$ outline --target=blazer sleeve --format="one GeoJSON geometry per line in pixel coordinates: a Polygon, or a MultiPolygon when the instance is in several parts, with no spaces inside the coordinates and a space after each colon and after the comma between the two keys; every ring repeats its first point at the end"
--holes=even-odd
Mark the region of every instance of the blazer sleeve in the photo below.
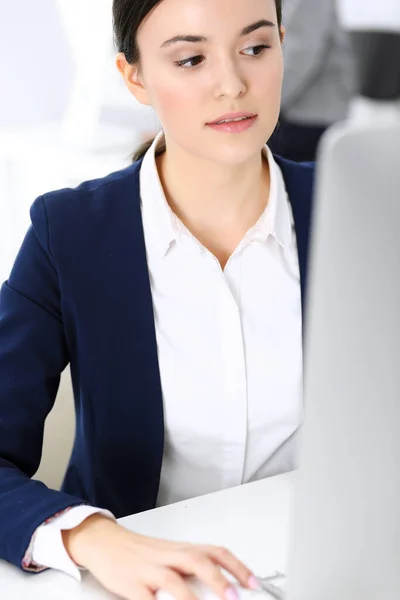
{"type": "Polygon", "coordinates": [[[31,225],[20,249],[8,281],[3,284],[0,293],[0,557],[23,569],[22,560],[36,529],[49,518],[69,507],[86,504],[82,499],[49,489],[40,482],[31,480],[40,465],[45,419],[53,406],[58,388],[61,373],[69,362],[68,350],[65,337],[60,302],[60,292],[57,272],[52,260],[49,244],[48,226],[44,199],[40,196],[31,207],[31,225]]]}

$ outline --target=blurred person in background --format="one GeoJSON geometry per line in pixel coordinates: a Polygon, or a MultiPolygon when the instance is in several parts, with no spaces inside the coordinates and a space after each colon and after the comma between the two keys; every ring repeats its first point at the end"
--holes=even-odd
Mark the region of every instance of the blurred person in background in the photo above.
{"type": "Polygon", "coordinates": [[[283,21],[286,32],[285,42],[283,47],[285,68],[282,95],[281,112],[277,127],[268,144],[272,151],[293,161],[315,161],[318,144],[322,135],[328,127],[346,117],[354,86],[353,56],[349,36],[342,28],[339,22],[336,7],[336,0],[286,0],[283,4],[283,21]]]}

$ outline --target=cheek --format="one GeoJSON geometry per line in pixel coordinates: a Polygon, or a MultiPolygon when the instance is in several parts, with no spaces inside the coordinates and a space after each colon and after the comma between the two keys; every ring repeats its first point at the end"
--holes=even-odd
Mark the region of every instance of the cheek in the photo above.
{"type": "Polygon", "coordinates": [[[186,78],[178,79],[170,78],[169,82],[161,82],[154,86],[152,92],[152,105],[165,131],[170,129],[179,127],[184,128],[188,126],[184,116],[192,114],[196,111],[196,108],[199,103],[199,92],[196,85],[191,84],[186,78]]]}
{"type": "Polygon", "coordinates": [[[254,79],[254,87],[253,85],[254,92],[259,98],[263,98],[269,104],[276,102],[280,102],[283,78],[283,69],[279,63],[266,69],[262,78],[259,76],[254,79]]]}

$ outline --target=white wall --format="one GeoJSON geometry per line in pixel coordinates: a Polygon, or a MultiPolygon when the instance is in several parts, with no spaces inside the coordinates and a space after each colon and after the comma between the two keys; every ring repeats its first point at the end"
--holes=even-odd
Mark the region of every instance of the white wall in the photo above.
{"type": "Polygon", "coordinates": [[[46,423],[42,459],[40,467],[34,478],[45,483],[50,487],[54,489],[59,489],[67,465],[70,457],[75,431],[75,417],[69,367],[63,374],[61,379],[60,388],[54,408],[49,415],[46,423]]]}
{"type": "Polygon", "coordinates": [[[15,2],[8,0],[0,0],[0,63],[1,83],[0,106],[0,126],[27,125],[50,119],[60,119],[66,106],[69,89],[76,69],[71,59],[69,44],[53,0],[19,0],[15,2]]]}

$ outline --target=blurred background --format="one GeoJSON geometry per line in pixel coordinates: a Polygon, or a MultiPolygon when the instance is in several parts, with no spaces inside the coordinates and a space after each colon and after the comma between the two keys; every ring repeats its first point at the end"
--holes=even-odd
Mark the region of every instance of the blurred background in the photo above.
{"type": "MultiPolygon", "coordinates": [[[[112,0],[0,0],[0,281],[6,280],[30,221],[29,208],[38,195],[54,189],[75,186],[85,180],[103,176],[130,163],[133,150],[143,141],[159,131],[160,125],[152,110],[139,105],[129,93],[115,67],[111,15],[112,0]]],[[[284,48],[285,60],[285,78],[279,126],[269,143],[273,151],[295,160],[315,160],[319,140],[326,128],[345,117],[353,92],[352,58],[349,42],[337,20],[334,0],[285,0],[283,18],[287,30],[284,48]]],[[[63,375],[56,405],[46,424],[43,458],[37,478],[54,488],[59,488],[70,455],[75,425],[71,386],[68,369],[63,375]]]]}
{"type": "Polygon", "coordinates": [[[0,71],[1,75],[0,116],[0,280],[6,278],[29,222],[29,208],[36,196],[52,189],[76,185],[84,180],[104,175],[129,163],[130,155],[148,130],[158,130],[159,126],[152,110],[139,105],[127,90],[114,64],[115,51],[112,37],[111,0],[22,0],[15,2],[0,0],[0,71]]]}

